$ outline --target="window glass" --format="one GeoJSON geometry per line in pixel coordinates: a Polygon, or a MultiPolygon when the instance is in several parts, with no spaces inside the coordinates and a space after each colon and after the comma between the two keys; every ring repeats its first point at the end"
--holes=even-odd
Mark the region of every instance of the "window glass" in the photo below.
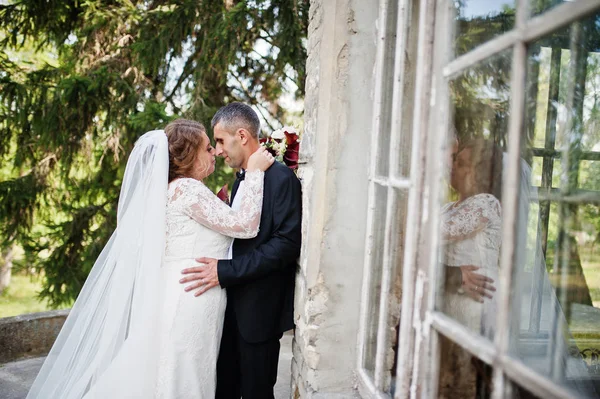
{"type": "Polygon", "coordinates": [[[464,54],[484,43],[514,28],[515,14],[515,5],[514,1],[506,0],[450,0],[453,5],[454,14],[455,38],[454,47],[455,56],[459,56],[464,54]]]}
{"type": "Polygon", "coordinates": [[[600,17],[595,15],[542,38],[528,46],[525,114],[522,157],[520,165],[521,184],[517,193],[519,199],[512,299],[510,353],[535,370],[583,397],[598,397],[600,393],[600,268],[600,189],[598,157],[600,153],[600,52],[600,17]]]}

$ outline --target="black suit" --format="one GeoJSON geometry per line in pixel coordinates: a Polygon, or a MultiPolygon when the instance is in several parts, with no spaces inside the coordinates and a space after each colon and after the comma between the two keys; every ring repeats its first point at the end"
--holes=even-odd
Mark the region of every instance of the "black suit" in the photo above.
{"type": "MultiPolygon", "coordinates": [[[[218,260],[218,276],[221,287],[226,288],[228,301],[217,369],[217,398],[236,399],[243,395],[244,399],[267,399],[273,397],[273,386],[276,380],[279,351],[279,341],[283,332],[293,328],[293,303],[296,267],[301,245],[301,185],[294,173],[284,165],[276,162],[265,172],[263,205],[259,232],[256,238],[245,240],[235,240],[233,246],[233,260],[218,260]]],[[[232,203],[239,186],[239,178],[232,188],[232,203]]]]}

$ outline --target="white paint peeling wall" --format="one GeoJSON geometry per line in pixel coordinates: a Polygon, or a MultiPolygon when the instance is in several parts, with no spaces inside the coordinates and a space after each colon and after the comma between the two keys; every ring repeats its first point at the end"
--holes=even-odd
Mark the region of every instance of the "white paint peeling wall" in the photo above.
{"type": "Polygon", "coordinates": [[[293,345],[292,377],[294,397],[309,398],[348,398],[355,394],[356,347],[366,225],[368,174],[372,117],[372,77],[375,54],[375,37],[378,2],[374,0],[312,0],[309,19],[307,74],[305,105],[305,130],[303,136],[300,173],[303,183],[303,245],[296,292],[296,334],[293,345]]]}

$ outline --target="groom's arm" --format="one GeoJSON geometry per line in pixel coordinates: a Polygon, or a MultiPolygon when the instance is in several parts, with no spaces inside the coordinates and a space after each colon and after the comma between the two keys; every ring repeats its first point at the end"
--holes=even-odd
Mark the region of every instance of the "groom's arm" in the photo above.
{"type": "Polygon", "coordinates": [[[270,193],[274,197],[273,216],[273,232],[267,241],[263,242],[255,249],[245,254],[236,256],[229,260],[219,260],[217,267],[218,279],[222,288],[238,284],[261,277],[289,266],[299,257],[301,244],[301,186],[299,180],[291,173],[281,183],[274,187],[270,193]]]}

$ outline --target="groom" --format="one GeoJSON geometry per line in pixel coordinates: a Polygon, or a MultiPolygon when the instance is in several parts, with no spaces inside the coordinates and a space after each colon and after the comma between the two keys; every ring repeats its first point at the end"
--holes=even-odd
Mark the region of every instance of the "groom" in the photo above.
{"type": "MultiPolygon", "coordinates": [[[[180,281],[184,283],[195,281],[186,290],[198,289],[197,296],[216,286],[227,288],[228,300],[217,368],[217,380],[216,399],[263,399],[274,398],[273,390],[277,377],[280,340],[283,332],[293,328],[293,303],[296,263],[300,253],[301,237],[301,185],[294,173],[284,165],[276,162],[264,173],[264,195],[259,232],[256,238],[245,240],[235,239],[230,250],[231,259],[200,258],[196,260],[205,266],[186,269],[181,273],[189,275],[180,281]]],[[[232,188],[232,206],[235,210],[240,204],[244,189],[244,173],[248,159],[259,147],[260,122],[255,112],[247,105],[234,102],[220,109],[213,117],[212,124],[216,146],[216,155],[224,157],[230,167],[241,170],[232,188]]]]}

